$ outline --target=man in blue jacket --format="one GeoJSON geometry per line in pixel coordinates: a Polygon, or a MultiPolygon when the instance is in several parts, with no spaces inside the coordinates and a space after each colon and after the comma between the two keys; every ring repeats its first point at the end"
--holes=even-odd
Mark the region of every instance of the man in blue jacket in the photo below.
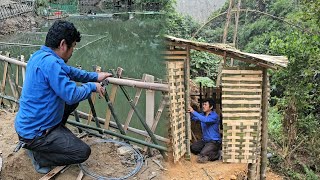
{"type": "Polygon", "coordinates": [[[219,153],[221,146],[221,139],[219,131],[219,126],[220,122],[219,117],[217,113],[213,111],[214,103],[215,102],[211,99],[206,99],[203,101],[202,108],[203,112],[201,113],[195,112],[191,106],[188,110],[191,114],[191,120],[196,121],[200,121],[202,130],[202,139],[198,141],[193,143],[191,146],[191,152],[197,155],[199,155],[197,161],[197,162],[202,163],[204,163],[208,161],[213,161],[219,159],[219,153]]]}
{"type": "Polygon", "coordinates": [[[63,21],[56,21],[49,30],[46,37],[45,46],[43,46],[31,56],[27,64],[26,75],[20,99],[20,107],[15,120],[15,128],[20,141],[24,142],[28,153],[37,172],[42,173],[46,173],[50,171],[53,166],[67,165],[72,164],[81,163],[88,159],[91,152],[90,147],[74,135],[65,125],[69,115],[78,105],[79,102],[90,97],[91,92],[96,92],[103,96],[105,90],[99,83],[112,75],[104,72],[99,73],[93,72],[88,72],[66,65],[72,54],[76,43],[80,42],[81,38],[80,34],[71,22],[63,21]],[[78,87],[75,81],[84,83],[78,87]]]}

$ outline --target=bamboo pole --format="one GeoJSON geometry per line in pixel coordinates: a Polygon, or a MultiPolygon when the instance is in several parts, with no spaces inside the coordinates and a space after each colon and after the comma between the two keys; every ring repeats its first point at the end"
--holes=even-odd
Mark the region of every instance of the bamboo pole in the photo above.
{"type": "MultiPolygon", "coordinates": [[[[0,93],[5,94],[6,78],[7,80],[6,76],[7,78],[8,63],[9,62],[4,62],[3,77],[1,86],[0,93]]],[[[3,104],[3,98],[1,98],[0,104],[3,104]]]]}
{"type": "MultiPolygon", "coordinates": [[[[113,106],[115,103],[115,98],[117,93],[118,85],[113,84],[111,88],[110,98],[110,102],[113,106]]],[[[105,129],[108,129],[109,127],[109,125],[111,117],[111,112],[110,108],[107,108],[106,113],[105,125],[105,129]]],[[[117,68],[117,72],[116,72],[119,76],[120,77],[121,77],[123,69],[119,67],[117,68]]]]}
{"type": "Polygon", "coordinates": [[[186,132],[186,149],[187,147],[186,154],[186,159],[191,160],[191,157],[190,142],[192,138],[191,133],[191,128],[190,113],[188,113],[188,108],[190,105],[190,87],[189,83],[190,79],[190,48],[191,47],[187,46],[186,51],[187,51],[187,55],[185,61],[185,74],[184,78],[185,92],[185,114],[186,132]]]}
{"type": "MultiPolygon", "coordinates": [[[[110,77],[106,79],[110,82],[109,83],[118,85],[131,87],[135,88],[139,88],[153,90],[167,92],[169,91],[169,88],[167,84],[157,83],[150,83],[138,81],[125,79],[122,79],[110,77]]],[[[15,64],[20,66],[25,67],[27,63],[11,58],[9,58],[5,56],[0,55],[0,59],[8,62],[12,64],[15,64]]]]}
{"type": "MultiPolygon", "coordinates": [[[[131,132],[135,133],[139,135],[146,136],[144,137],[149,137],[149,136],[146,131],[145,131],[131,127],[127,127],[129,128],[127,130],[131,132]]],[[[88,118],[88,114],[84,112],[80,111],[77,110],[77,112],[80,118],[86,119],[88,118]]],[[[169,141],[170,140],[166,138],[158,135],[155,135],[156,139],[163,142],[168,143],[169,141]]],[[[117,126],[115,122],[111,121],[110,122],[110,127],[113,128],[117,129],[117,126]]],[[[97,117],[97,118],[99,121],[99,123],[103,124],[105,123],[105,119],[100,117],[97,117]]]]}
{"type": "Polygon", "coordinates": [[[150,83],[137,81],[123,79],[115,78],[111,78],[111,77],[107,79],[110,83],[115,84],[122,86],[127,86],[136,88],[140,88],[145,89],[154,90],[168,92],[169,90],[169,88],[167,84],[154,83],[150,83]]]}
{"type": "MultiPolygon", "coordinates": [[[[237,11],[235,15],[235,27],[233,39],[233,44],[235,48],[236,46],[237,36],[238,32],[236,31],[238,31],[238,27],[240,14],[241,0],[238,0],[237,11]]],[[[232,57],[231,59],[230,66],[232,67],[234,63],[234,59],[232,57]]]]}
{"type": "Polygon", "coordinates": [[[121,123],[117,116],[116,117],[115,111],[110,100],[107,90],[105,93],[105,99],[107,103],[111,113],[116,123],[117,127],[121,134],[126,135],[126,133],[123,128],[121,123]]]}
{"type": "Polygon", "coordinates": [[[110,134],[110,135],[114,136],[127,140],[140,144],[144,145],[160,150],[160,152],[164,152],[167,151],[167,148],[156,144],[150,143],[145,142],[145,141],[128,136],[116,133],[110,130],[108,130],[96,127],[91,126],[73,121],[68,120],[67,122],[72,125],[86,128],[98,131],[106,134],[110,134]]]}
{"type": "MultiPolygon", "coordinates": [[[[88,124],[90,123],[93,117],[92,118],[93,113],[92,112],[92,108],[90,104],[89,111],[89,115],[87,123],[88,124]]],[[[97,92],[96,94],[96,92],[92,92],[91,97],[92,103],[94,106],[96,99],[97,92]]],[[[96,66],[94,70],[98,73],[101,72],[101,68],[100,66],[96,66]]]]}
{"type": "MultiPolygon", "coordinates": [[[[224,29],[222,43],[224,43],[224,45],[227,41],[228,29],[230,21],[231,16],[231,12],[233,4],[233,0],[229,0],[229,7],[227,13],[225,27],[224,29]]],[[[223,54],[224,60],[222,61],[220,61],[218,69],[218,74],[216,84],[217,87],[220,87],[222,71],[224,65],[225,67],[226,63],[226,52],[225,50],[223,54]]]]}
{"type": "Polygon", "coordinates": [[[261,159],[260,174],[260,178],[261,180],[265,180],[266,178],[267,158],[267,151],[268,131],[268,78],[267,69],[265,68],[263,68],[263,79],[262,84],[263,82],[262,91],[262,125],[261,130],[262,134],[261,139],[261,159]]]}
{"type": "MultiPolygon", "coordinates": [[[[22,85],[24,83],[25,79],[26,68],[22,66],[21,69],[22,67],[22,85]]],[[[21,62],[23,62],[24,64],[25,60],[25,59],[23,55],[21,55],[21,62]]]]}
{"type": "MultiPolygon", "coordinates": [[[[124,130],[127,131],[128,128],[132,118],[134,112],[134,108],[133,110],[132,106],[128,113],[124,126],[124,130]]],[[[139,100],[140,96],[142,92],[142,89],[138,88],[140,89],[137,89],[134,100],[133,102],[135,106],[136,106],[139,100]]],[[[146,78],[146,74],[143,74],[142,81],[143,82],[145,82],[146,78]]]]}
{"type": "MultiPolygon", "coordinates": [[[[120,85],[120,88],[127,99],[130,105],[134,110],[138,118],[145,129],[153,142],[153,143],[158,145],[158,142],[154,134],[151,130],[147,124],[145,119],[142,116],[135,106],[132,99],[130,97],[128,93],[124,87],[120,85]]],[[[167,157],[164,151],[160,150],[160,154],[165,158],[167,157]]]]}
{"type": "Polygon", "coordinates": [[[222,43],[223,43],[225,44],[227,40],[228,30],[231,17],[231,12],[233,5],[233,0],[229,0],[229,7],[227,12],[226,21],[224,29],[223,38],[222,43]]]}
{"type": "Polygon", "coordinates": [[[254,163],[249,163],[248,166],[248,173],[247,174],[248,180],[256,180],[257,175],[256,172],[256,164],[254,163]]]}

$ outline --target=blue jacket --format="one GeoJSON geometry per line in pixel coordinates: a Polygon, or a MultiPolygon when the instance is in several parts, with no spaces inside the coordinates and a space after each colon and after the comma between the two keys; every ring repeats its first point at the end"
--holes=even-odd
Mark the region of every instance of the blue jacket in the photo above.
{"type": "Polygon", "coordinates": [[[61,122],[63,116],[65,103],[70,104],[75,104],[89,97],[92,91],[96,91],[96,85],[93,83],[87,83],[85,82],[93,82],[97,81],[98,75],[96,72],[88,72],[69,66],[51,49],[43,45],[39,50],[32,55],[27,64],[25,80],[23,86],[22,93],[20,99],[20,107],[15,120],[15,128],[17,133],[22,137],[28,139],[32,139],[37,136],[41,136],[46,129],[53,127],[61,122]],[[74,81],[86,83],[78,86],[74,81]]]}
{"type": "Polygon", "coordinates": [[[220,122],[218,114],[215,112],[210,112],[208,116],[204,116],[206,115],[203,113],[199,113],[195,111],[192,114],[191,119],[195,121],[200,121],[201,123],[202,133],[203,137],[203,141],[207,142],[212,140],[221,141],[220,133],[219,132],[219,128],[220,122]]]}

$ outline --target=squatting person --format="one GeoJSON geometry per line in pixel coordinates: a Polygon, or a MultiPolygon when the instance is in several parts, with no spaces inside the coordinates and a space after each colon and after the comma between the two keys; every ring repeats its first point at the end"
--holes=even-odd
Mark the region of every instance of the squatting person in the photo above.
{"type": "Polygon", "coordinates": [[[96,92],[103,96],[104,88],[98,83],[104,80],[112,74],[103,72],[99,73],[93,72],[88,72],[66,65],[71,56],[76,45],[81,39],[80,33],[71,22],[58,20],[54,23],[47,34],[44,47],[43,46],[31,56],[27,64],[25,79],[20,100],[20,107],[15,120],[15,128],[21,142],[25,143],[24,149],[26,148],[36,171],[40,173],[46,173],[50,171],[53,166],[67,165],[72,164],[81,163],[88,159],[91,152],[90,147],[74,135],[65,125],[69,115],[78,106],[79,102],[90,97],[91,92],[96,92]],[[75,81],[84,83],[78,86],[75,81]]]}
{"type": "Polygon", "coordinates": [[[220,153],[219,153],[221,146],[221,137],[219,132],[219,128],[220,122],[218,114],[213,110],[214,105],[214,101],[211,99],[206,99],[203,101],[202,108],[203,112],[201,113],[196,112],[192,107],[189,107],[187,111],[191,113],[191,120],[196,121],[200,121],[202,130],[202,139],[198,141],[193,143],[190,148],[192,153],[193,153],[199,156],[198,157],[197,162],[202,163],[204,163],[208,161],[214,161],[218,159],[219,159],[220,153]]]}

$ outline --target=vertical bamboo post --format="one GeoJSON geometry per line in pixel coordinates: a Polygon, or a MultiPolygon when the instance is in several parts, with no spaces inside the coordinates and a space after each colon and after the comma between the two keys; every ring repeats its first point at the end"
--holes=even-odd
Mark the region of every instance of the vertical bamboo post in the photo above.
{"type": "MultiPolygon", "coordinates": [[[[154,116],[155,100],[155,92],[152,90],[146,90],[146,121],[147,125],[151,128],[154,120],[154,116]]],[[[150,82],[153,83],[154,81],[154,76],[147,74],[146,77],[146,82],[150,82]]]]}
{"type": "MultiPolygon", "coordinates": [[[[19,65],[16,65],[16,76],[15,74],[16,78],[15,76],[15,82],[17,86],[17,90],[18,89],[19,83],[19,65]]],[[[18,59],[19,59],[19,58],[18,57],[18,59]]]]}
{"type": "MultiPolygon", "coordinates": [[[[22,71],[22,82],[24,83],[25,79],[25,75],[26,71],[25,67],[21,67],[22,71]]],[[[24,62],[25,62],[25,59],[23,55],[21,55],[21,61],[24,62]]],[[[22,84],[22,85],[23,85],[23,84],[22,84]]]]}
{"type": "Polygon", "coordinates": [[[260,174],[260,178],[261,180],[265,180],[266,178],[267,158],[267,151],[268,131],[268,79],[267,68],[263,68],[262,95],[262,119],[261,136],[261,159],[260,174]]]}
{"type": "MultiPolygon", "coordinates": [[[[110,96],[110,101],[114,106],[115,102],[116,95],[117,93],[118,85],[112,84],[110,96]]],[[[105,129],[109,129],[109,127],[111,116],[111,112],[110,108],[107,108],[106,112],[105,125],[105,129]]],[[[121,77],[123,69],[119,67],[118,66],[116,74],[120,76],[118,77],[121,77]]]]}
{"type": "Polygon", "coordinates": [[[255,180],[258,178],[255,178],[259,175],[256,174],[256,164],[254,163],[249,163],[248,166],[248,175],[247,173],[248,180],[255,180]]]}
{"type": "Polygon", "coordinates": [[[185,88],[185,113],[186,131],[186,149],[187,147],[186,154],[186,159],[190,160],[191,159],[190,140],[192,139],[191,132],[191,126],[190,115],[188,112],[188,108],[190,105],[190,87],[189,83],[190,79],[190,47],[188,46],[186,47],[187,55],[185,61],[185,70],[184,68],[185,74],[184,78],[185,88]]]}

